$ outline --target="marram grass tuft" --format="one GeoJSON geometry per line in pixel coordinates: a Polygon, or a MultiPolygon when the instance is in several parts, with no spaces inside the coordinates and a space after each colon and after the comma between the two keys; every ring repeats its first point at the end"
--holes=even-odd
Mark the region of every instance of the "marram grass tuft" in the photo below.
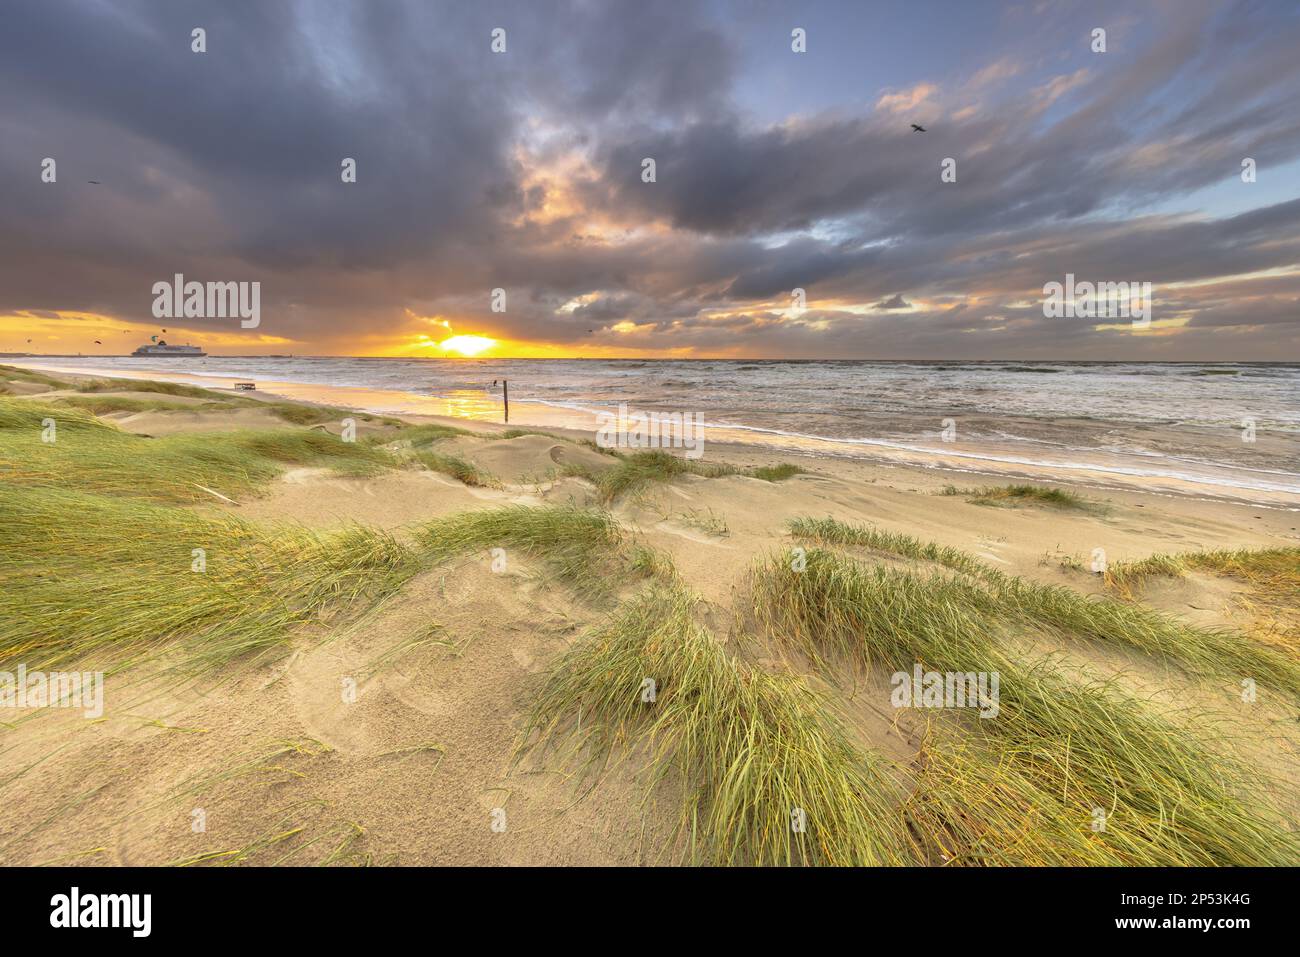
{"type": "Polygon", "coordinates": [[[688,859],[710,864],[781,865],[804,864],[855,865],[911,864],[919,861],[917,845],[906,829],[899,808],[902,793],[883,760],[855,751],[827,701],[796,676],[772,674],[737,661],[694,619],[696,599],[678,587],[662,586],[646,590],[608,623],[582,639],[553,666],[536,699],[527,724],[525,750],[568,742],[572,757],[590,772],[625,748],[639,748],[650,762],[646,773],[651,785],[670,775],[681,792],[681,830],[688,859]],[[655,682],[654,701],[646,700],[647,680],[655,682]]]}
{"type": "Polygon", "coordinates": [[[1024,629],[1049,629],[1064,637],[1121,646],[1174,663],[1197,677],[1238,682],[1245,677],[1293,696],[1300,696],[1300,662],[1237,632],[1224,629],[1202,628],[1143,606],[1085,595],[1065,586],[1043,584],[1001,572],[958,549],[920,541],[909,536],[829,519],[797,518],[789,524],[795,538],[837,546],[860,547],[892,556],[938,565],[960,573],[964,578],[951,582],[949,589],[962,591],[962,601],[1001,621],[1015,621],[1024,629]]]}
{"type": "MultiPolygon", "coordinates": [[[[1024,660],[1009,643],[1017,622],[976,597],[970,582],[949,576],[864,564],[840,553],[813,548],[796,571],[788,556],[774,556],[756,568],[752,587],[755,617],[771,641],[789,643],[825,665],[837,660],[889,672],[910,671],[916,663],[936,672],[983,672],[1000,674],[999,713],[990,720],[969,719],[968,732],[986,739],[996,760],[1009,762],[1007,779],[1032,782],[1035,788],[1061,796],[1054,827],[1088,828],[1098,808],[1106,815],[1107,829],[1099,839],[1119,863],[1151,865],[1255,865],[1300,863],[1300,835],[1284,824],[1274,804],[1270,781],[1227,756],[1229,746],[1211,748],[1210,731],[1197,735],[1160,717],[1113,684],[1068,674],[1049,659],[1024,660]]],[[[985,786],[976,776],[943,769],[942,781],[985,786]]],[[[1013,834],[1001,833],[1001,842],[986,852],[1013,857],[1013,834]]],[[[1014,803],[1027,804],[1027,787],[1010,795],[1014,803]]],[[[1026,863],[1046,860],[1041,851],[1026,863]]]]}

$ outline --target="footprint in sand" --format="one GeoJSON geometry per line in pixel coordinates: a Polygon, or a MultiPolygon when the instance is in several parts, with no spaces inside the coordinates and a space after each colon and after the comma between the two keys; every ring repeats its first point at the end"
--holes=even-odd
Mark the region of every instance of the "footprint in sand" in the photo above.
{"type": "Polygon", "coordinates": [[[394,670],[367,678],[366,674],[374,655],[335,644],[296,655],[288,667],[287,682],[294,710],[306,733],[345,754],[368,754],[384,750],[395,728],[428,726],[426,718],[441,719],[454,717],[462,710],[460,698],[394,670]]]}
{"type": "Polygon", "coordinates": [[[339,647],[315,649],[295,655],[289,664],[286,677],[290,696],[295,712],[308,734],[340,751],[354,753],[365,750],[364,723],[360,719],[360,711],[373,689],[373,683],[363,680],[364,663],[339,653],[339,647]]]}

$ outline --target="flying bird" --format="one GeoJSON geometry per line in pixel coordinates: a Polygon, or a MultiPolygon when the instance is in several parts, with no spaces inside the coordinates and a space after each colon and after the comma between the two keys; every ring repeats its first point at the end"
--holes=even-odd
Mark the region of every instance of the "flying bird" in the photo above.
{"type": "Polygon", "coordinates": [[[86,181],[90,184],[95,185],[101,185],[100,181],[86,181]]]}
{"type": "Polygon", "coordinates": [[[920,132],[922,133],[927,131],[925,128],[917,124],[911,124],[911,129],[915,132],[920,132]]]}
{"type": "Polygon", "coordinates": [[[103,343],[99,340],[94,340],[94,343],[98,345],[102,345],[103,343]]]}

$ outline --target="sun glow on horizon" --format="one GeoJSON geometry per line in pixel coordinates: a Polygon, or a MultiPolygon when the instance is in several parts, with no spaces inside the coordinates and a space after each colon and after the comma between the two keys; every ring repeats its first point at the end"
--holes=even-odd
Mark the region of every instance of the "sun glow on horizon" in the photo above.
{"type": "Polygon", "coordinates": [[[473,335],[455,335],[439,343],[437,347],[446,352],[454,352],[462,356],[471,357],[477,356],[498,344],[496,340],[488,337],[473,335]]]}

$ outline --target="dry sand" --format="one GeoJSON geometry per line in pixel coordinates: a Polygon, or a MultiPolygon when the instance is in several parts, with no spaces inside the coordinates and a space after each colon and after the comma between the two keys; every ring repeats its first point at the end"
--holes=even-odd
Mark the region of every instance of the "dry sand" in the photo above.
{"type": "MultiPolygon", "coordinates": [[[[242,667],[187,687],[161,687],[131,673],[108,679],[105,718],[92,722],[64,711],[21,716],[0,734],[0,863],[161,864],[271,841],[251,859],[271,864],[304,838],[314,840],[285,863],[310,863],[330,857],[398,864],[636,864],[672,859],[674,814],[671,786],[646,790],[635,757],[607,771],[589,794],[557,768],[513,767],[511,757],[528,692],[551,660],[606,612],[546,580],[530,562],[512,557],[505,573],[493,574],[488,554],[467,557],[419,576],[394,599],[347,628],[302,633],[288,656],[272,664],[242,667]],[[356,701],[344,700],[349,681],[356,684],[356,701]]],[[[740,476],[709,479],[690,476],[626,496],[612,508],[620,522],[672,556],[686,583],[704,597],[723,635],[748,568],[760,554],[790,545],[783,524],[797,515],[834,516],[965,549],[1008,572],[1093,593],[1099,578],[1086,569],[1096,547],[1112,562],[1192,549],[1295,544],[1297,512],[1142,493],[1081,491],[1107,509],[1077,513],[1038,506],[988,507],[940,494],[951,474],[828,458],[799,460],[810,472],[777,484],[740,476]]],[[[317,469],[291,469],[260,496],[225,509],[257,521],[294,521],[321,529],[356,522],[397,529],[454,512],[506,504],[597,500],[590,482],[557,476],[566,462],[601,467],[609,460],[588,448],[542,435],[452,440],[439,444],[501,477],[502,488],[471,488],[440,474],[410,470],[348,479],[317,469]]],[[[1260,730],[1260,753],[1279,774],[1297,782],[1297,743],[1282,714],[1245,714],[1234,686],[1193,688],[1208,709],[1260,730]]],[[[1235,589],[1220,580],[1196,576],[1152,589],[1152,602],[1201,624],[1246,624],[1235,589]]],[[[295,428],[259,409],[139,413],[114,417],[123,428],[147,434],[239,427],[295,428]]],[[[1188,690],[1185,680],[1152,663],[1090,649],[1064,649],[1156,698],[1188,690]]],[[[850,721],[872,745],[903,758],[914,745],[906,726],[862,709],[850,721]]],[[[773,464],[777,456],[753,448],[709,445],[707,459],[744,465],[773,464]]]]}

